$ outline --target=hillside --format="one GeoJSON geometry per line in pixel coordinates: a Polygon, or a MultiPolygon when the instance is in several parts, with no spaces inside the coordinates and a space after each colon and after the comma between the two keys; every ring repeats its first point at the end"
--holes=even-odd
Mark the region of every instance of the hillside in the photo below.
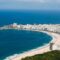
{"type": "Polygon", "coordinates": [[[34,56],[24,58],[21,60],[60,60],[60,51],[55,50],[55,51],[48,52],[43,54],[39,54],[34,56]]]}

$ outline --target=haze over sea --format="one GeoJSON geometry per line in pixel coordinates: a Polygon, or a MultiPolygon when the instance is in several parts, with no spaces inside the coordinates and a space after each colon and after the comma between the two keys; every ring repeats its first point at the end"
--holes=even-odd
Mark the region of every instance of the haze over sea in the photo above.
{"type": "MultiPolygon", "coordinates": [[[[2,59],[8,56],[18,53],[19,53],[32,49],[36,48],[50,42],[52,38],[48,35],[44,33],[39,32],[41,33],[37,32],[29,31],[23,31],[19,30],[21,31],[15,30],[4,30],[0,31],[0,60],[4,60],[2,59]]],[[[15,22],[19,24],[60,24],[60,11],[0,11],[0,26],[11,24],[15,22]]]]}

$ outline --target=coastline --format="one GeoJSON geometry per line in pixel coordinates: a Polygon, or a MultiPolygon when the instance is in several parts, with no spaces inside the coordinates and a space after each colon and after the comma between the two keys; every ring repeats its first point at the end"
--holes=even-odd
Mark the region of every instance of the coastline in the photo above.
{"type": "Polygon", "coordinates": [[[59,50],[58,46],[60,45],[59,43],[60,43],[59,39],[60,41],[60,35],[56,33],[44,31],[39,31],[37,32],[42,32],[47,34],[51,36],[52,38],[52,40],[50,42],[50,43],[49,43],[44,45],[44,46],[36,48],[37,49],[33,49],[29,51],[24,52],[20,54],[15,54],[11,56],[10,56],[3,60],[22,60],[20,59],[24,58],[28,56],[32,56],[38,54],[40,54],[50,51],[49,46],[51,42],[52,43],[54,43],[53,48],[53,50],[59,50]]]}

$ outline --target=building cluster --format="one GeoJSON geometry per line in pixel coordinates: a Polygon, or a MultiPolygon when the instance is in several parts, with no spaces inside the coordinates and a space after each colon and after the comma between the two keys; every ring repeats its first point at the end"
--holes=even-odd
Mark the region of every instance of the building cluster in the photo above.
{"type": "Polygon", "coordinates": [[[38,24],[32,24],[34,25],[30,24],[23,25],[21,24],[14,23],[12,24],[1,27],[0,26],[0,30],[3,29],[13,29],[26,30],[35,30],[44,31],[48,31],[60,33],[60,24],[40,24],[36,25],[38,24]]]}

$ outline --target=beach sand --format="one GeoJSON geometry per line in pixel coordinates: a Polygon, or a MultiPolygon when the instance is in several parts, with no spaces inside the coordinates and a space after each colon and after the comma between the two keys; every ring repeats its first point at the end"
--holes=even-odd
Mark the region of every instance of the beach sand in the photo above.
{"type": "Polygon", "coordinates": [[[53,50],[60,50],[60,34],[51,32],[43,32],[46,33],[51,36],[52,36],[52,41],[51,39],[50,43],[47,44],[44,45],[44,46],[36,48],[37,49],[33,49],[29,51],[24,52],[20,54],[16,54],[6,58],[5,60],[22,60],[20,59],[24,58],[28,56],[32,56],[38,54],[40,54],[50,51],[50,44],[51,43],[54,43],[53,48],[53,50]]]}

